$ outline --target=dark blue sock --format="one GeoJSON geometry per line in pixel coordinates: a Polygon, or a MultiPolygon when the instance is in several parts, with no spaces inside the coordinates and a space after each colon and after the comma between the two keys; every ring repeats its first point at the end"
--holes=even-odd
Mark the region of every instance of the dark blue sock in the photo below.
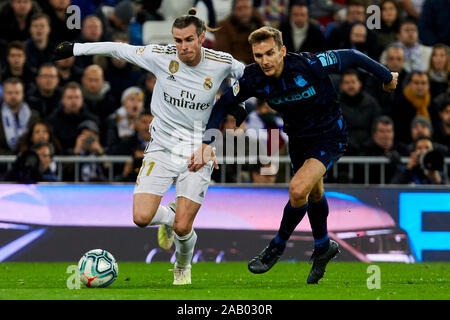
{"type": "Polygon", "coordinates": [[[303,218],[305,216],[308,205],[308,203],[301,207],[293,207],[289,200],[284,209],[283,216],[278,232],[274,239],[272,240],[271,244],[275,245],[284,250],[287,242],[292,233],[303,218]]]}
{"type": "Polygon", "coordinates": [[[325,195],[317,202],[309,202],[308,209],[307,211],[314,239],[314,247],[317,254],[320,254],[328,250],[329,246],[328,236],[327,229],[327,219],[329,211],[327,200],[325,195]]]}

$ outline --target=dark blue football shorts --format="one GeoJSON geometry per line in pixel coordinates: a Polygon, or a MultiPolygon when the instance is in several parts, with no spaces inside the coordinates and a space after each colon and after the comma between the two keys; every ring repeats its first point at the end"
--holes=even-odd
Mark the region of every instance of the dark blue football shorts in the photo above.
{"type": "Polygon", "coordinates": [[[340,135],[334,136],[328,135],[327,137],[323,137],[308,139],[293,139],[289,138],[289,153],[291,160],[291,166],[294,175],[298,171],[307,159],[313,158],[321,161],[327,170],[343,156],[347,148],[347,135],[340,135]]]}

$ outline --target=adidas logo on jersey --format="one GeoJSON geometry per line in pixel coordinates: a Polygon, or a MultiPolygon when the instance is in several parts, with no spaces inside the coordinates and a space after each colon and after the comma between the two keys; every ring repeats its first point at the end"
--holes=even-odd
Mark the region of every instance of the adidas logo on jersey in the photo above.
{"type": "Polygon", "coordinates": [[[176,81],[176,80],[174,76],[175,75],[170,75],[166,78],[169,80],[176,81]]]}

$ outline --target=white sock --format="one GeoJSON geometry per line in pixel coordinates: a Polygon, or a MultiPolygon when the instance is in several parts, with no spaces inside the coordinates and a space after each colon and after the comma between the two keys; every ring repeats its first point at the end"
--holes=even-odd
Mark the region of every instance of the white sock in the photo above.
{"type": "Polygon", "coordinates": [[[176,248],[176,258],[175,267],[180,268],[189,268],[191,263],[195,245],[197,240],[197,236],[193,228],[190,233],[184,236],[179,236],[175,233],[174,241],[176,248]]]}
{"type": "Polygon", "coordinates": [[[163,206],[159,205],[158,209],[149,225],[160,225],[164,224],[166,225],[173,226],[174,221],[175,217],[175,213],[167,206],[163,206]]]}

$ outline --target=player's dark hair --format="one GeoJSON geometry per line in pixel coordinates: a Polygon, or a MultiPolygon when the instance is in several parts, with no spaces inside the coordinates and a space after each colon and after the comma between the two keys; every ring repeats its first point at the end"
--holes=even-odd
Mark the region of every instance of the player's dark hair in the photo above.
{"type": "Polygon", "coordinates": [[[220,29],[221,28],[212,28],[208,27],[204,21],[195,16],[197,12],[195,8],[191,8],[190,10],[189,8],[188,14],[177,18],[174,22],[172,26],[172,28],[183,29],[193,24],[196,28],[196,32],[199,37],[203,32],[208,31],[214,32],[220,29]]]}
{"type": "Polygon", "coordinates": [[[258,43],[268,39],[273,38],[278,47],[281,48],[283,45],[282,34],[279,30],[269,26],[264,26],[254,31],[250,34],[248,38],[248,42],[252,45],[255,43],[258,43]]]}

